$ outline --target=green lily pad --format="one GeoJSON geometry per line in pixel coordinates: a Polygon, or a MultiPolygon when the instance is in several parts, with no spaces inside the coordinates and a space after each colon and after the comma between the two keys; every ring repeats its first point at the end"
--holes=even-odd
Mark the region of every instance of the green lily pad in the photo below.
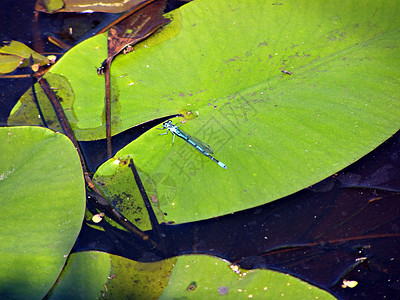
{"type": "Polygon", "coordinates": [[[48,296],[48,299],[97,299],[101,297],[105,299],[158,299],[167,285],[176,261],[176,257],[157,262],[149,263],[138,262],[114,255],[106,253],[90,251],[90,252],[73,253],[68,259],[67,264],[56,285],[48,296]]]}
{"type": "Polygon", "coordinates": [[[14,55],[0,54],[0,74],[4,74],[9,73],[13,71],[22,63],[23,59],[23,58],[14,55]]]}
{"type": "Polygon", "coordinates": [[[37,1],[35,9],[37,9],[39,11],[43,11],[45,12],[52,13],[57,11],[61,9],[65,6],[65,4],[63,0],[45,0],[43,1],[37,1]]]}
{"type": "Polygon", "coordinates": [[[303,299],[336,299],[325,291],[304,282],[292,276],[269,270],[237,270],[226,261],[213,257],[205,255],[187,255],[178,257],[168,285],[159,299],[219,299],[224,297],[228,299],[303,299]],[[234,272],[231,267],[236,271],[234,272]]]}
{"type": "MultiPolygon", "coordinates": [[[[162,209],[170,220],[180,223],[208,218],[256,206],[287,195],[313,184],[345,167],[372,150],[399,129],[400,57],[398,53],[400,39],[398,2],[383,3],[374,1],[337,3],[316,0],[279,3],[272,1],[222,1],[198,0],[184,6],[169,15],[174,20],[160,32],[135,47],[134,52],[116,57],[112,65],[112,134],[117,133],[148,120],[181,112],[196,117],[186,122],[181,128],[215,148],[215,158],[228,165],[228,170],[224,170],[178,139],[172,147],[170,137],[157,135],[161,132],[154,129],[145,134],[118,153],[117,157],[131,155],[138,167],[149,175],[150,181],[156,183],[156,196],[162,209]]],[[[75,135],[82,140],[104,138],[104,78],[95,71],[106,57],[106,35],[99,35],[71,49],[50,71],[66,79],[75,98],[70,112],[74,117],[75,135]]],[[[102,176],[101,168],[97,175],[102,176]]]]}
{"type": "Polygon", "coordinates": [[[44,128],[34,127],[1,127],[0,132],[0,141],[2,148],[0,156],[0,200],[2,214],[0,230],[0,274],[1,298],[40,299],[46,295],[58,277],[81,228],[85,206],[85,189],[82,171],[79,158],[73,145],[67,137],[63,135],[44,128]]]}
{"type": "Polygon", "coordinates": [[[87,252],[73,253],[68,259],[66,266],[56,284],[51,292],[48,296],[48,299],[98,299],[106,293],[104,286],[109,277],[111,268],[110,255],[106,253],[90,251],[92,252],[87,252]]]}
{"type": "Polygon", "coordinates": [[[38,63],[41,65],[49,64],[50,62],[47,58],[33,50],[27,46],[20,42],[16,41],[11,41],[0,46],[0,74],[10,72],[14,70],[25,60],[27,60],[32,56],[34,64],[38,63]]]}

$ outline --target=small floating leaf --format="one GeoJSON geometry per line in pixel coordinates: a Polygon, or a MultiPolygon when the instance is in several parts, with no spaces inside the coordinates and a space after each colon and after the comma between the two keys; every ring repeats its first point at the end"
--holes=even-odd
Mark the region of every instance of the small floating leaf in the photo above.
{"type": "Polygon", "coordinates": [[[12,41],[8,42],[3,42],[3,43],[0,47],[0,54],[6,54],[13,55],[21,57],[25,59],[29,59],[31,55],[33,58],[35,63],[39,62],[43,64],[48,64],[49,62],[48,58],[38,53],[22,43],[17,41],[12,41]]]}

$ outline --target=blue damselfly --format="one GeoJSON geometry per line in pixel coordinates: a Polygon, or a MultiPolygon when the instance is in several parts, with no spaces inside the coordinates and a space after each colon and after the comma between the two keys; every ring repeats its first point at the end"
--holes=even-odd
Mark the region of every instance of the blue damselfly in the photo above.
{"type": "Polygon", "coordinates": [[[163,135],[168,134],[170,131],[173,135],[173,144],[174,142],[175,135],[176,135],[184,140],[204,155],[209,158],[216,163],[221,167],[227,170],[227,166],[223,163],[214,158],[211,154],[213,154],[213,151],[210,146],[195,138],[191,136],[185,132],[180,129],[179,130],[180,125],[178,126],[174,125],[171,120],[168,120],[163,123],[163,128],[167,130],[167,132],[160,134],[163,135]]]}

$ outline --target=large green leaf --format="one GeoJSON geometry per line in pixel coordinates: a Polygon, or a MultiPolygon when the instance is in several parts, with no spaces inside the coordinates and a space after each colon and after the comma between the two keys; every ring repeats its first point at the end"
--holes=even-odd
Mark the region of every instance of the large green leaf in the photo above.
{"type": "Polygon", "coordinates": [[[335,299],[332,295],[291,276],[273,271],[267,270],[260,270],[242,271],[238,270],[232,271],[228,262],[220,259],[204,255],[190,255],[186,256],[180,256],[177,261],[168,285],[160,299],[219,299],[224,296],[228,299],[276,299],[280,298],[295,299],[335,299]]]}
{"type": "Polygon", "coordinates": [[[82,223],[85,206],[85,187],[79,158],[73,145],[67,137],[63,135],[44,128],[34,127],[2,127],[0,131],[0,142],[2,146],[0,154],[0,196],[1,215],[0,238],[0,298],[37,299],[43,298],[56,280],[78,235],[82,223]]]}
{"type": "MultiPolygon", "coordinates": [[[[232,107],[220,108],[224,104],[231,101],[237,117],[246,112],[240,100],[233,101],[237,93],[260,92],[267,89],[266,93],[257,97],[261,103],[280,96],[293,105],[311,100],[311,88],[317,82],[323,84],[319,79],[320,73],[328,73],[330,90],[314,88],[320,99],[334,90],[334,98],[339,102],[346,95],[357,96],[361,88],[372,88],[367,82],[375,84],[378,77],[382,80],[377,86],[382,86],[389,79],[395,79],[398,60],[395,54],[398,30],[396,14],[398,7],[397,2],[360,4],[356,1],[334,4],[321,1],[295,1],[275,6],[273,1],[217,1],[202,0],[191,3],[172,13],[173,22],[159,34],[139,45],[133,53],[117,57],[113,65],[115,102],[114,106],[115,120],[114,133],[161,115],[173,114],[186,109],[199,112],[202,119],[209,117],[208,107],[219,120],[231,112],[232,107]],[[293,92],[306,91],[307,98],[302,95],[301,99],[286,97],[288,92],[287,81],[295,86],[302,85],[293,92]],[[295,72],[291,78],[284,77],[280,71],[285,68],[295,72]],[[331,75],[337,75],[347,86],[340,86],[331,75]],[[326,63],[330,63],[336,68],[332,71],[326,63]],[[359,91],[346,90],[356,86],[359,91]]],[[[102,114],[104,103],[104,78],[97,75],[95,67],[100,65],[106,55],[107,40],[105,35],[100,35],[81,44],[65,55],[51,71],[66,77],[75,94],[76,100],[73,108],[78,119],[78,127],[83,129],[99,127],[103,124],[102,114]]],[[[86,139],[94,137],[81,133],[79,138],[86,139]]],[[[329,98],[321,102],[330,104],[333,100],[329,98]]],[[[96,137],[104,137],[104,132],[99,131],[96,137]]]]}
{"type": "MultiPolygon", "coordinates": [[[[136,51],[116,58],[111,68],[113,95],[113,134],[153,118],[189,111],[194,118],[181,127],[215,148],[215,156],[229,167],[223,170],[179,139],[172,147],[170,137],[158,137],[159,130],[151,130],[117,155],[133,155],[136,165],[147,173],[151,181],[156,183],[157,199],[170,220],[181,222],[193,221],[252,207],[282,197],[314,183],[336,172],[366,154],[398,130],[400,106],[398,100],[400,71],[398,1],[387,2],[365,1],[328,2],[319,0],[278,2],[261,0],[245,1],[223,1],[197,0],[171,13],[173,20],[163,31],[136,47],[136,51]],[[292,75],[283,74],[281,70],[290,70],[292,75]]],[[[104,137],[104,78],[97,75],[95,69],[106,56],[106,35],[100,35],[84,42],[68,52],[50,72],[65,79],[73,93],[71,114],[76,117],[72,121],[77,138],[85,140],[104,137]]]]}
{"type": "Polygon", "coordinates": [[[122,108],[130,103],[132,109],[120,109],[122,129],[125,121],[135,123],[134,119],[148,118],[175,113],[188,107],[200,116],[180,127],[216,147],[216,157],[228,165],[228,170],[223,170],[179,140],[171,147],[171,137],[160,137],[158,129],[148,132],[117,155],[134,154],[135,162],[149,174],[156,186],[161,208],[172,221],[185,222],[219,215],[261,204],[289,194],[316,182],[341,169],[370,151],[399,128],[398,80],[400,61],[396,55],[399,33],[390,16],[393,8],[378,4],[358,8],[356,3],[332,5],[309,1],[305,7],[299,2],[275,7],[266,1],[226,5],[201,1],[181,9],[182,19],[182,30],[176,38],[149,48],[139,48],[134,55],[120,57],[114,62],[113,75],[127,75],[118,80],[119,94],[118,103],[122,108]],[[281,67],[293,71],[293,76],[279,75],[281,67]],[[376,12],[376,24],[371,25],[369,15],[376,12]],[[289,25],[282,31],[280,20],[289,20],[289,25]],[[123,93],[124,84],[133,88],[131,93],[123,93]],[[300,26],[306,19],[307,27],[300,26]]]}

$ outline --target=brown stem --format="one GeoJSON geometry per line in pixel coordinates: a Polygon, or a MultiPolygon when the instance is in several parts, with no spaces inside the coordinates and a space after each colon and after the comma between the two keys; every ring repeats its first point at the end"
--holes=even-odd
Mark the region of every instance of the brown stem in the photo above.
{"type": "Polygon", "coordinates": [[[38,81],[51,103],[62,128],[67,137],[71,140],[74,146],[78,153],[84,173],[88,173],[88,169],[87,169],[84,157],[80,149],[80,147],[77,141],[71,128],[68,120],[61,105],[46,79],[42,78],[39,78],[38,81]]]}
{"type": "Polygon", "coordinates": [[[112,155],[111,133],[111,86],[110,71],[112,58],[108,58],[107,61],[105,76],[105,109],[106,125],[106,129],[107,151],[107,158],[110,158],[112,155]]]}
{"type": "Polygon", "coordinates": [[[113,26],[117,24],[142,8],[155,0],[148,0],[150,1],[143,2],[137,6],[136,6],[126,13],[122,15],[122,16],[110,23],[98,32],[96,33],[99,34],[106,32],[108,30],[113,26]]]}
{"type": "Polygon", "coordinates": [[[32,95],[33,101],[37,107],[40,118],[44,127],[48,128],[48,126],[43,113],[40,106],[37,96],[35,88],[35,81],[36,81],[34,77],[35,75],[32,69],[32,66],[34,62],[32,55],[31,55],[29,59],[29,63],[30,75],[32,82],[32,95]]]}
{"type": "Polygon", "coordinates": [[[158,246],[155,242],[149,239],[149,236],[134,225],[113,207],[109,202],[101,193],[90,177],[88,171],[85,160],[79,145],[76,139],[63,109],[57,98],[57,96],[51,88],[48,82],[44,78],[40,78],[38,81],[52,104],[58,119],[64,132],[72,142],[79,156],[86,183],[93,191],[87,191],[88,196],[88,200],[92,201],[96,207],[106,212],[108,216],[120,224],[129,231],[144,240],[148,240],[153,246],[158,246]]]}

